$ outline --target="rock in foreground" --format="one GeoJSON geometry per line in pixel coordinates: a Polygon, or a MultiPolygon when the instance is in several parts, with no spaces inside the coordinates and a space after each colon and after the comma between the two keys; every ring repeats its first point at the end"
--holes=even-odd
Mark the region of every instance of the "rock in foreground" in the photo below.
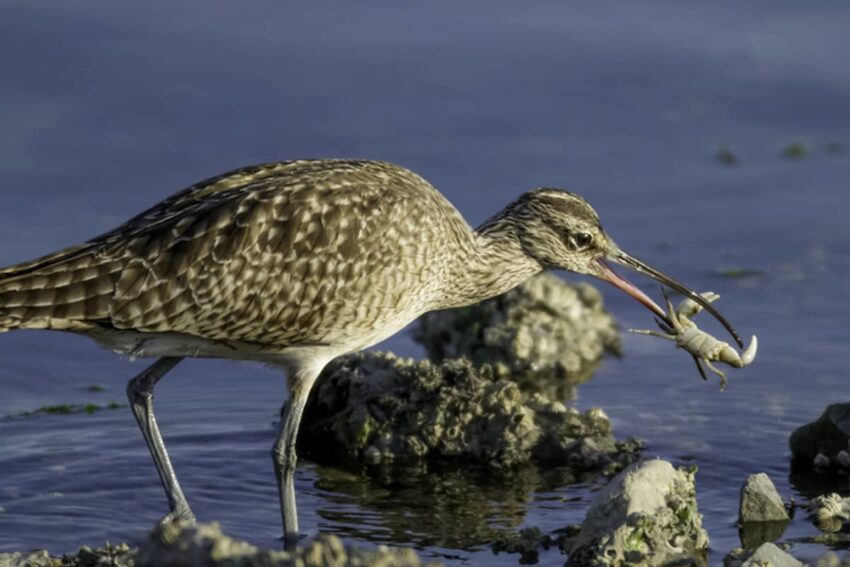
{"type": "Polygon", "coordinates": [[[774,544],[769,542],[761,545],[755,550],[747,554],[741,550],[737,550],[725,558],[723,567],[804,567],[804,564],[774,544]]]}
{"type": "Polygon", "coordinates": [[[96,548],[84,546],[75,554],[67,554],[60,557],[53,557],[45,550],[41,550],[24,553],[0,553],[0,567],[133,567],[137,564],[136,560],[137,550],[131,548],[126,544],[112,545],[108,543],[102,547],[96,548]]]}
{"type": "Polygon", "coordinates": [[[604,566],[629,564],[664,565],[680,560],[689,560],[693,563],[704,564],[709,537],[701,525],[702,516],[698,513],[695,491],[694,472],[675,468],[668,462],[661,460],[649,460],[632,465],[618,475],[594,498],[578,536],[568,544],[569,565],[586,566],[604,566]]]}
{"type": "Polygon", "coordinates": [[[818,567],[850,567],[850,556],[846,556],[842,559],[837,553],[829,551],[821,557],[820,557],[815,565],[818,567]]]}
{"type": "Polygon", "coordinates": [[[783,501],[770,478],[764,473],[752,474],[741,489],[739,513],[739,521],[743,524],[750,522],[763,522],[786,521],[790,520],[783,501]]]}
{"type": "Polygon", "coordinates": [[[815,421],[796,429],[792,434],[790,440],[790,447],[795,466],[806,468],[818,467],[823,468],[833,466],[846,469],[850,467],[850,409],[850,403],[829,405],[822,415],[815,421]]]}
{"type": "Polygon", "coordinates": [[[347,356],[329,365],[316,385],[305,413],[299,442],[303,451],[315,458],[340,454],[374,463],[435,457],[471,460],[497,467],[507,467],[533,460],[549,464],[569,465],[576,469],[615,472],[634,461],[640,445],[637,441],[616,442],[612,435],[610,421],[601,410],[590,410],[583,414],[558,402],[548,401],[537,394],[526,400],[515,383],[495,378],[489,367],[476,367],[467,360],[452,360],[439,364],[400,358],[388,353],[365,352],[347,356]]]}
{"type": "Polygon", "coordinates": [[[607,351],[619,352],[620,340],[616,323],[604,308],[601,294],[589,284],[570,285],[552,274],[544,273],[503,295],[469,307],[430,313],[421,317],[414,336],[425,347],[433,362],[467,356],[475,365],[492,364],[497,377],[515,379],[545,375],[575,383],[587,378],[587,370],[607,351]]]}
{"type": "Polygon", "coordinates": [[[390,549],[382,546],[375,550],[361,550],[345,546],[337,536],[321,535],[316,539],[305,543],[292,553],[275,550],[262,550],[244,541],[237,540],[223,534],[217,523],[193,526],[183,523],[172,523],[155,528],[144,545],[137,551],[123,545],[116,547],[108,545],[99,549],[83,548],[76,555],[66,555],[61,558],[51,557],[44,551],[27,554],[0,554],[0,566],[9,567],[236,567],[417,567],[423,564],[412,549],[390,549]]]}
{"type": "Polygon", "coordinates": [[[838,494],[832,493],[815,498],[812,502],[810,514],[816,526],[822,531],[828,533],[835,533],[841,531],[844,522],[850,520],[850,498],[843,498],[838,494]]]}
{"type": "Polygon", "coordinates": [[[274,550],[261,550],[246,542],[223,535],[217,523],[205,525],[170,524],[156,528],[138,554],[137,567],[164,567],[190,565],[197,567],[214,567],[238,565],[242,567],[254,566],[341,567],[345,566],[358,567],[414,567],[422,564],[414,551],[407,549],[390,549],[383,546],[374,551],[361,550],[345,546],[338,537],[331,535],[321,535],[314,540],[302,544],[292,553],[274,550]]]}

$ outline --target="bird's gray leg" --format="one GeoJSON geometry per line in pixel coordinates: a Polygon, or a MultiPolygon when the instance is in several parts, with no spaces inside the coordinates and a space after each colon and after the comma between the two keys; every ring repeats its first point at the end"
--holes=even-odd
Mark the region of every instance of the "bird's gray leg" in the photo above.
{"type": "Polygon", "coordinates": [[[300,423],[309,395],[310,390],[321,369],[302,369],[291,374],[289,382],[289,391],[290,397],[283,410],[278,434],[272,453],[278,485],[285,544],[287,548],[293,547],[298,538],[298,521],[294,485],[294,474],[297,462],[296,447],[297,436],[300,423]]]}
{"type": "Polygon", "coordinates": [[[170,512],[159,523],[163,523],[179,519],[194,522],[195,518],[180,487],[157,425],[153,409],[153,390],[158,381],[183,359],[178,357],[163,357],[128,382],[127,395],[133,412],[151,453],[169,502],[170,512]]]}

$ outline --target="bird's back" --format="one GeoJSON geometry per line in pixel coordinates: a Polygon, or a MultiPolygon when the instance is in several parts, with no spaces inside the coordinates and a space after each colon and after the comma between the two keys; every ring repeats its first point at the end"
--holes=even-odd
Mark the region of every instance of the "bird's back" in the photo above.
{"type": "Polygon", "coordinates": [[[370,161],[310,160],[259,165],[234,171],[191,186],[96,239],[37,260],[0,270],[0,329],[45,328],[86,332],[89,328],[131,330],[146,333],[183,333],[215,341],[240,341],[284,348],[292,345],[341,343],[356,348],[395,332],[395,328],[434,306],[442,279],[458,260],[458,250],[471,246],[472,233],[459,214],[433,187],[410,171],[388,163],[370,161]]]}

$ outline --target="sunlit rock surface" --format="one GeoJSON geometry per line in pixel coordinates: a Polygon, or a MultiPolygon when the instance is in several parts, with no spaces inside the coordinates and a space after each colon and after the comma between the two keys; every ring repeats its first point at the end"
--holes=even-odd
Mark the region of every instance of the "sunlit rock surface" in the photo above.
{"type": "Polygon", "coordinates": [[[739,513],[739,522],[743,524],[751,522],[789,521],[789,517],[783,501],[771,479],[764,473],[750,475],[741,490],[739,513]]]}
{"type": "Polygon", "coordinates": [[[740,549],[735,550],[724,559],[723,567],[803,567],[804,564],[775,544],[769,542],[761,544],[757,549],[748,552],[740,549]]]}
{"type": "Polygon", "coordinates": [[[772,542],[781,538],[790,521],[790,517],[783,501],[771,479],[764,473],[757,473],[749,476],[741,489],[739,508],[739,535],[741,543],[744,549],[754,549],[767,542],[772,542]]]}
{"type": "Polygon", "coordinates": [[[630,466],[611,481],[593,500],[579,534],[565,546],[569,554],[569,565],[584,566],[603,566],[628,564],[665,565],[681,559],[697,565],[704,564],[709,541],[707,533],[701,526],[702,516],[698,511],[695,490],[694,472],[675,468],[668,462],[661,460],[648,460],[630,466]]]}
{"type": "MultiPolygon", "coordinates": [[[[588,379],[598,361],[606,351],[620,353],[620,339],[617,324],[604,307],[600,292],[587,283],[569,284],[552,274],[544,273],[503,295],[469,307],[429,313],[420,318],[413,337],[426,348],[431,360],[438,361],[466,356],[476,365],[491,364],[497,377],[515,380],[530,391],[566,384],[576,384],[588,379]],[[545,378],[558,380],[552,384],[545,378]]],[[[551,399],[568,399],[555,392],[551,399]]]]}
{"type": "Polygon", "coordinates": [[[612,473],[633,461],[640,444],[636,441],[616,442],[612,434],[610,421],[601,410],[593,409],[583,413],[540,395],[523,396],[515,382],[498,378],[487,366],[479,367],[464,359],[449,360],[439,364],[400,358],[388,353],[365,352],[344,357],[328,366],[316,385],[304,417],[299,443],[311,455],[335,453],[375,463],[431,457],[466,459],[498,467],[510,467],[533,459],[538,462],[571,466],[580,470],[595,469],[612,473]]]}
{"type": "Polygon", "coordinates": [[[828,533],[835,533],[841,531],[845,521],[850,521],[850,498],[843,498],[838,494],[833,493],[817,497],[811,502],[810,509],[810,515],[816,526],[822,531],[828,533]]]}
{"type": "Polygon", "coordinates": [[[84,547],[76,554],[51,558],[45,550],[24,554],[0,554],[0,567],[261,567],[416,567],[424,565],[412,549],[392,549],[382,546],[374,550],[362,550],[347,546],[336,536],[322,535],[301,545],[293,552],[258,548],[244,541],[234,539],[224,534],[217,523],[192,526],[186,523],[171,523],[156,527],[139,550],[132,549],[123,544],[119,546],[108,545],[95,549],[84,547]]]}
{"type": "Polygon", "coordinates": [[[817,567],[850,567],[850,554],[843,557],[834,552],[828,552],[819,558],[815,565],[817,567]]]}

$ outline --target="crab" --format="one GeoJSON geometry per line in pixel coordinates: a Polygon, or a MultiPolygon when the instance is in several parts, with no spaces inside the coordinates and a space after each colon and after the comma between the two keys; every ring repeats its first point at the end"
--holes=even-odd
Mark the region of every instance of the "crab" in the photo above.
{"type": "MultiPolygon", "coordinates": [[[[757,337],[753,335],[749,345],[740,353],[727,343],[698,328],[691,319],[704,308],[691,299],[684,299],[675,311],[665,290],[661,288],[668,310],[669,323],[659,319],[655,320],[662,331],[630,329],[630,332],[654,336],[674,341],[677,347],[685,350],[692,356],[703,379],[707,378],[702,362],[721,379],[721,390],[725,389],[727,383],[726,374],[711,363],[721,362],[736,368],[741,368],[752,363],[756,356],[758,345],[757,337]]],[[[708,290],[700,295],[710,303],[716,301],[721,296],[708,290]]]]}

